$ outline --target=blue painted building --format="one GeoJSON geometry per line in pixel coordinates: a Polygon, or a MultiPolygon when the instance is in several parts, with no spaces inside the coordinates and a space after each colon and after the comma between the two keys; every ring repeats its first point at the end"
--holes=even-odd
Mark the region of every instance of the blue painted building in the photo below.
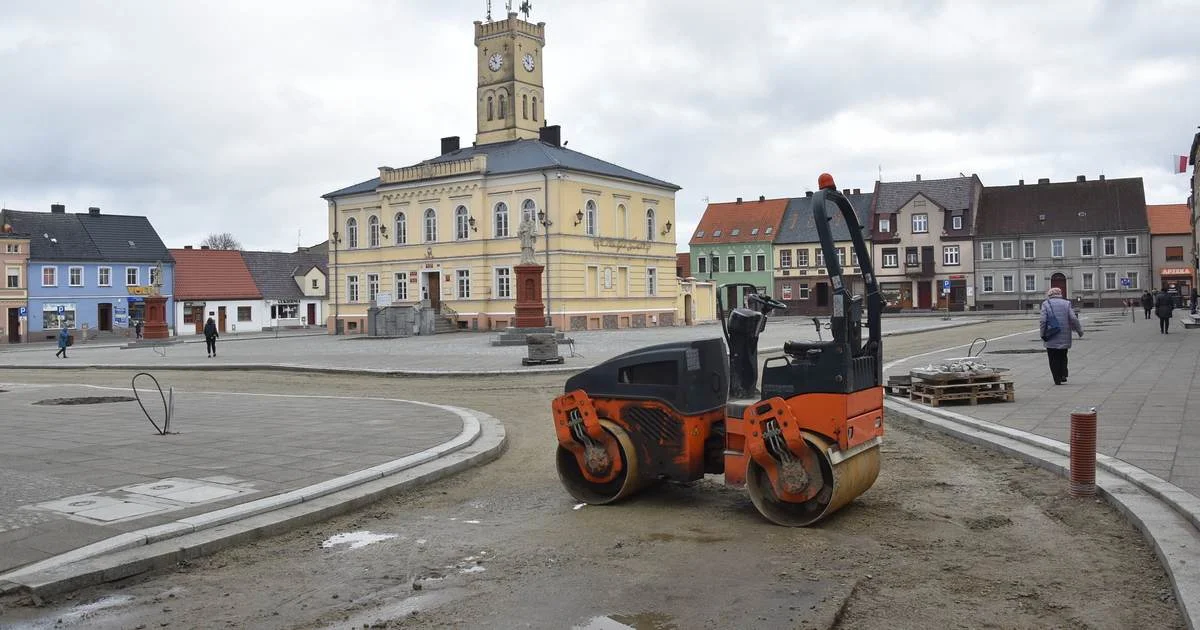
{"type": "Polygon", "coordinates": [[[161,295],[168,298],[166,306],[168,328],[174,330],[174,260],[146,217],[104,214],[96,207],[85,213],[67,213],[63,205],[53,204],[49,213],[3,210],[2,221],[30,237],[27,279],[28,295],[28,330],[33,341],[43,339],[64,324],[70,329],[79,330],[85,326],[90,330],[110,331],[122,334],[144,316],[144,296],[149,295],[161,269],[161,295]]]}

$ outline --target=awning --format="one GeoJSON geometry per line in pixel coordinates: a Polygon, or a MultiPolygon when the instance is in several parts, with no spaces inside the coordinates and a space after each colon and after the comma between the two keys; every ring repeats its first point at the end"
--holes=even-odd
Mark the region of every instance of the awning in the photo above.
{"type": "Polygon", "coordinates": [[[1180,276],[1189,277],[1193,277],[1194,271],[1192,267],[1179,267],[1175,268],[1160,268],[1160,276],[1165,277],[1176,277],[1180,276]]]}

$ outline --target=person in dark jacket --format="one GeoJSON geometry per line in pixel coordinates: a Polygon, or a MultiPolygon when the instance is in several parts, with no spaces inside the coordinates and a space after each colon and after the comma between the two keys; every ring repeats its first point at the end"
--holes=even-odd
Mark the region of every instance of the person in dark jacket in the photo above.
{"type": "Polygon", "coordinates": [[[1051,373],[1055,386],[1067,382],[1068,372],[1068,352],[1072,344],[1071,331],[1076,332],[1079,337],[1083,337],[1083,329],[1069,302],[1063,298],[1061,289],[1054,287],[1047,291],[1047,299],[1041,304],[1040,327],[1044,332],[1052,313],[1057,321],[1059,329],[1057,333],[1049,337],[1043,336],[1044,345],[1046,349],[1051,373]]]}
{"type": "Polygon", "coordinates": [[[1159,319],[1161,334],[1168,334],[1170,321],[1173,314],[1174,304],[1173,297],[1165,289],[1159,292],[1155,299],[1155,312],[1159,319]]]}
{"type": "Polygon", "coordinates": [[[69,333],[67,327],[63,325],[57,336],[57,344],[58,350],[55,356],[60,356],[65,359],[66,357],[67,359],[66,350],[69,344],[69,333]]]}
{"type": "Polygon", "coordinates": [[[205,338],[208,357],[211,358],[216,356],[216,341],[219,336],[215,320],[211,317],[209,317],[204,327],[203,331],[205,338]]]}
{"type": "Polygon", "coordinates": [[[1153,295],[1150,291],[1146,291],[1141,298],[1141,304],[1144,310],[1145,319],[1149,320],[1153,309],[1155,300],[1153,295]]]}

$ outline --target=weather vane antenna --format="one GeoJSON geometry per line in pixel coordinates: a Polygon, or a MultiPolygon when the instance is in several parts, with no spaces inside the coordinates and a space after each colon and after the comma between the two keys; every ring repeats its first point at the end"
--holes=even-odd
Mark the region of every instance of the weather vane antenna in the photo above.
{"type": "Polygon", "coordinates": [[[529,15],[533,7],[533,6],[529,0],[523,0],[519,7],[519,11],[524,14],[526,22],[529,18],[529,15]]]}

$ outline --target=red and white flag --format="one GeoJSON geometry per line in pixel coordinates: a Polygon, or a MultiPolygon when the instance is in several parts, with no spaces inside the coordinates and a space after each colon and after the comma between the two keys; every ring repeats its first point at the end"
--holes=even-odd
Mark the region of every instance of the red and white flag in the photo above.
{"type": "Polygon", "coordinates": [[[1187,172],[1188,160],[1187,156],[1173,156],[1174,173],[1178,174],[1187,172]]]}

